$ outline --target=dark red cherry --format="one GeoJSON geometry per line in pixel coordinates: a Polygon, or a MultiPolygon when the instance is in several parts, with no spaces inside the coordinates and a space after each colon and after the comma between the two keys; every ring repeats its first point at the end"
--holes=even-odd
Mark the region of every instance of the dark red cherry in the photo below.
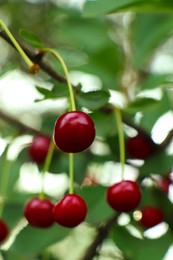
{"type": "Polygon", "coordinates": [[[27,202],[24,208],[24,215],[30,225],[36,227],[42,228],[46,228],[52,226],[54,222],[53,213],[54,204],[48,199],[45,199],[33,198],[27,202]]]}
{"type": "Polygon", "coordinates": [[[162,177],[158,180],[157,180],[156,184],[159,189],[166,193],[168,193],[170,185],[172,184],[172,182],[169,178],[165,177],[162,177]]]}
{"type": "Polygon", "coordinates": [[[137,208],[141,200],[141,191],[137,183],[129,180],[125,180],[111,186],[107,189],[107,193],[106,196],[108,204],[115,210],[119,212],[129,212],[137,208]]]}
{"type": "Polygon", "coordinates": [[[8,237],[9,233],[9,229],[7,225],[4,220],[0,219],[0,243],[4,242],[7,237],[8,237]]]}
{"type": "Polygon", "coordinates": [[[44,163],[45,160],[48,152],[50,143],[51,141],[50,137],[42,135],[35,137],[30,145],[29,144],[28,151],[29,155],[31,159],[35,162],[39,164],[44,163]]]}
{"type": "Polygon", "coordinates": [[[65,226],[63,227],[68,227],[70,228],[75,227],[85,220],[85,219],[87,212],[87,206],[85,202],[79,195],[75,194],[69,194],[65,196],[55,205],[53,213],[54,215],[55,222],[56,222],[60,225],[65,226]]]}
{"type": "Polygon", "coordinates": [[[64,114],[59,117],[56,122],[54,128],[54,141],[58,148],[64,152],[71,153],[75,153],[80,152],[85,150],[93,143],[95,136],[95,128],[94,123],[90,116],[87,114],[81,111],[72,111],[64,114]]]}
{"type": "Polygon", "coordinates": [[[130,138],[129,137],[126,141],[126,147],[127,155],[131,157],[131,158],[138,159],[145,159],[152,155],[154,149],[154,145],[151,140],[139,134],[134,137],[130,138]]]}
{"type": "Polygon", "coordinates": [[[141,209],[142,217],[139,222],[144,228],[150,228],[155,226],[160,223],[164,220],[164,215],[162,210],[156,207],[152,206],[146,206],[141,209]]]}

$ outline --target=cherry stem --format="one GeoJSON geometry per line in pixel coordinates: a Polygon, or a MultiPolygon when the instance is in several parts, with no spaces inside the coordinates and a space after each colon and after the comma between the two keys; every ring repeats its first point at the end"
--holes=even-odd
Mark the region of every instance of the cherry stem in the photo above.
{"type": "MultiPolygon", "coordinates": [[[[66,65],[63,59],[59,53],[55,50],[50,48],[44,48],[40,51],[52,53],[59,61],[61,64],[63,68],[66,78],[69,91],[70,101],[70,109],[71,111],[75,111],[76,109],[75,101],[72,84],[71,83],[69,73],[66,65]]],[[[69,153],[69,193],[72,194],[74,193],[74,159],[73,153],[69,153]]]]}
{"type": "Polygon", "coordinates": [[[73,153],[69,153],[69,194],[73,194],[74,192],[74,162],[73,158],[74,160],[74,155],[73,153]]]}
{"type": "Polygon", "coordinates": [[[40,200],[41,199],[44,199],[45,197],[45,176],[46,172],[48,172],[51,162],[55,146],[53,140],[53,138],[50,143],[49,149],[46,157],[42,172],[42,184],[41,191],[39,195],[40,200]]]}
{"type": "Polygon", "coordinates": [[[7,35],[13,44],[24,60],[29,67],[31,69],[34,65],[34,64],[25,53],[18,43],[9,30],[2,20],[0,20],[0,25],[7,35]]]}
{"type": "Polygon", "coordinates": [[[2,173],[1,184],[0,188],[2,199],[2,201],[0,201],[0,219],[2,216],[3,211],[4,207],[5,201],[5,196],[7,191],[9,178],[9,174],[11,165],[11,160],[10,162],[7,158],[7,154],[8,148],[9,145],[7,145],[5,153],[5,157],[3,162],[2,173]]]}
{"type": "Polygon", "coordinates": [[[124,178],[124,173],[125,157],[125,148],[124,139],[123,124],[122,117],[120,109],[116,108],[115,109],[116,118],[118,130],[119,142],[120,159],[121,167],[121,175],[123,181],[124,178]]]}
{"type": "Polygon", "coordinates": [[[70,109],[71,111],[75,111],[76,109],[75,100],[74,96],[73,89],[70,79],[69,73],[66,65],[63,59],[59,53],[55,50],[50,48],[45,48],[41,49],[41,51],[46,52],[52,53],[59,61],[61,64],[63,68],[67,81],[68,89],[69,89],[70,101],[70,109]]]}

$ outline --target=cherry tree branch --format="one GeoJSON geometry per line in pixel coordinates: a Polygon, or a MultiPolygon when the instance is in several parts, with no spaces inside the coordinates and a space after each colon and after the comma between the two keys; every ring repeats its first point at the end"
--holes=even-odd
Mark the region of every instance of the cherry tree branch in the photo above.
{"type": "Polygon", "coordinates": [[[9,115],[1,110],[0,111],[0,119],[4,121],[9,123],[9,124],[17,127],[20,133],[24,133],[28,132],[33,134],[35,135],[39,135],[43,134],[43,132],[29,126],[21,122],[16,118],[9,115]]]}
{"type": "Polygon", "coordinates": [[[104,239],[107,237],[110,230],[114,223],[116,222],[119,215],[120,214],[114,214],[111,218],[107,220],[105,224],[101,224],[98,228],[97,230],[97,234],[95,238],[91,244],[88,248],[85,255],[84,255],[82,259],[85,260],[89,260],[93,259],[93,257],[97,254],[97,250],[99,246],[103,243],[104,239]]]}

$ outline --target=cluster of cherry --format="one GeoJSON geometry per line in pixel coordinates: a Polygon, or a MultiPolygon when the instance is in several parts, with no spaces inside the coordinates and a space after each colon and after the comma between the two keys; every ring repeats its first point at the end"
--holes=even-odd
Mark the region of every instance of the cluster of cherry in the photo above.
{"type": "MultiPolygon", "coordinates": [[[[85,220],[87,212],[87,207],[86,203],[81,196],[73,193],[65,195],[55,206],[48,198],[33,198],[28,201],[24,207],[24,215],[30,225],[39,228],[46,228],[52,226],[55,222],[62,226],[70,228],[75,227],[85,220]]],[[[53,138],[56,145],[61,151],[68,153],[75,153],[84,151],[92,144],[95,138],[95,127],[92,118],[87,114],[81,111],[72,111],[62,114],[56,121],[54,128],[53,138]]],[[[139,206],[142,195],[140,187],[136,182],[129,180],[123,180],[107,188],[106,199],[111,208],[118,212],[131,212],[139,206]]],[[[132,158],[145,159],[153,153],[153,146],[150,140],[145,139],[142,135],[138,135],[128,139],[126,143],[126,151],[132,158]]],[[[32,159],[38,164],[44,162],[48,152],[51,140],[48,136],[37,136],[28,148],[28,151],[32,159]]],[[[139,210],[141,211],[141,217],[140,222],[143,227],[148,228],[155,226],[164,220],[164,213],[159,209],[152,206],[147,206],[139,210]]],[[[7,237],[9,233],[9,229],[4,221],[0,219],[0,242],[4,241],[7,237]]]]}

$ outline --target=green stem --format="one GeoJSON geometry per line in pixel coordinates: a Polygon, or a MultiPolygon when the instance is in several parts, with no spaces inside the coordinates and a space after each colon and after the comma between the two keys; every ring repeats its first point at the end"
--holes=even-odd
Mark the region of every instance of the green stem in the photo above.
{"type": "Polygon", "coordinates": [[[63,59],[58,52],[53,49],[49,48],[45,48],[41,49],[41,51],[46,52],[52,53],[59,61],[61,64],[63,68],[67,81],[69,91],[70,99],[70,110],[75,111],[76,109],[75,100],[73,90],[73,88],[71,84],[69,75],[67,67],[63,59]]]}
{"type": "Polygon", "coordinates": [[[2,216],[3,210],[4,208],[6,192],[7,192],[9,178],[9,174],[11,165],[11,161],[7,160],[7,154],[8,148],[7,146],[5,153],[5,157],[3,162],[1,183],[0,190],[2,198],[2,201],[0,203],[0,219],[2,216]]]}
{"type": "Polygon", "coordinates": [[[2,20],[0,20],[0,25],[7,35],[11,41],[14,45],[15,47],[23,58],[26,63],[29,67],[30,68],[31,68],[35,65],[34,64],[25,53],[20,46],[11,33],[2,20]]]}
{"type": "Polygon", "coordinates": [[[69,177],[70,181],[69,186],[69,194],[73,194],[74,192],[74,162],[73,158],[74,160],[73,156],[74,157],[73,153],[69,153],[69,177]]]}
{"type": "Polygon", "coordinates": [[[119,143],[120,159],[121,167],[121,171],[122,181],[124,178],[124,173],[125,157],[125,148],[124,139],[123,124],[122,117],[120,109],[116,108],[115,109],[116,118],[118,130],[119,139],[119,143]]]}
{"type": "Polygon", "coordinates": [[[41,199],[44,199],[45,195],[44,193],[45,187],[45,176],[46,172],[48,172],[51,162],[55,146],[53,140],[53,138],[50,143],[50,144],[47,156],[46,157],[45,162],[43,167],[42,176],[42,184],[41,191],[39,195],[40,200],[41,199]]]}

